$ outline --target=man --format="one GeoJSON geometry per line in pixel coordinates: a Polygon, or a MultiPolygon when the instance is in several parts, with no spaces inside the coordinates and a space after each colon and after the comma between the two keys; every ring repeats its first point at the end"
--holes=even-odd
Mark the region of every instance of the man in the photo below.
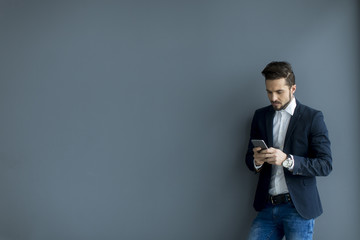
{"type": "Polygon", "coordinates": [[[255,111],[251,126],[250,139],[264,140],[269,149],[263,149],[259,147],[254,147],[250,140],[249,143],[246,158],[246,163],[249,169],[259,174],[259,178],[254,201],[254,208],[259,212],[252,225],[249,240],[275,239],[282,240],[284,235],[287,240],[302,239],[300,240],[312,239],[314,223],[314,219],[322,214],[322,208],[316,184],[316,176],[327,176],[332,170],[332,161],[330,143],[322,112],[315,110],[300,103],[294,96],[296,90],[295,77],[290,64],[286,62],[270,62],[262,72],[265,79],[266,91],[271,105],[255,111]]]}

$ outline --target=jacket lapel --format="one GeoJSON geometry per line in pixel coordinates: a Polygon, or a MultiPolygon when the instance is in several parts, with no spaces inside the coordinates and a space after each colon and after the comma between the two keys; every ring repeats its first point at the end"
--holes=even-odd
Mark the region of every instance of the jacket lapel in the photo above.
{"type": "Polygon", "coordinates": [[[290,120],[286,134],[284,145],[284,149],[286,149],[286,148],[289,143],[289,139],[293,132],[295,128],[299,118],[301,117],[302,113],[302,106],[300,102],[296,101],[297,103],[294,113],[290,120]]]}

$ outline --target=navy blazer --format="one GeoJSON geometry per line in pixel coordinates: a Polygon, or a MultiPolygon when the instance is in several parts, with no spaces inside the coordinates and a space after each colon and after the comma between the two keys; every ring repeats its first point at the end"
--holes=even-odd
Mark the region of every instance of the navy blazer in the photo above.
{"type": "MultiPolygon", "coordinates": [[[[306,219],[316,218],[322,214],[322,207],[316,183],[316,176],[327,176],[332,170],[332,161],[329,136],[327,128],[324,121],[322,112],[315,110],[296,101],[297,105],[294,113],[290,120],[285,139],[283,152],[294,156],[295,163],[292,173],[284,168],[286,183],[294,205],[299,214],[306,219]]],[[[276,112],[271,105],[266,107],[256,110],[252,121],[251,128],[250,139],[263,139],[269,147],[273,147],[273,119],[276,112]]],[[[255,210],[260,211],[265,207],[269,197],[269,190],[271,175],[271,165],[265,163],[259,171],[259,178],[254,201],[254,206],[255,210]]],[[[257,172],[254,167],[253,152],[253,144],[249,141],[246,157],[246,164],[251,171],[257,172]]]]}

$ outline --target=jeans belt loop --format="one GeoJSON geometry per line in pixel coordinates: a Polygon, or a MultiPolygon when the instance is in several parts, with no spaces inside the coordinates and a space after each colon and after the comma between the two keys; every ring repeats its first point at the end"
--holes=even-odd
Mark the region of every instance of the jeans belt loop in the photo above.
{"type": "Polygon", "coordinates": [[[271,204],[274,205],[275,205],[273,198],[273,196],[270,196],[271,204]]]}

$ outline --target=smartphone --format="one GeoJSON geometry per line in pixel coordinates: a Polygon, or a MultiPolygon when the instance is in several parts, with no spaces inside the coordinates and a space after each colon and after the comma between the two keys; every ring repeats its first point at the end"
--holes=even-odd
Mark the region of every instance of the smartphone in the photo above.
{"type": "Polygon", "coordinates": [[[255,148],[256,147],[261,147],[262,151],[264,149],[267,149],[268,148],[266,144],[263,140],[252,139],[251,141],[255,148]]]}

